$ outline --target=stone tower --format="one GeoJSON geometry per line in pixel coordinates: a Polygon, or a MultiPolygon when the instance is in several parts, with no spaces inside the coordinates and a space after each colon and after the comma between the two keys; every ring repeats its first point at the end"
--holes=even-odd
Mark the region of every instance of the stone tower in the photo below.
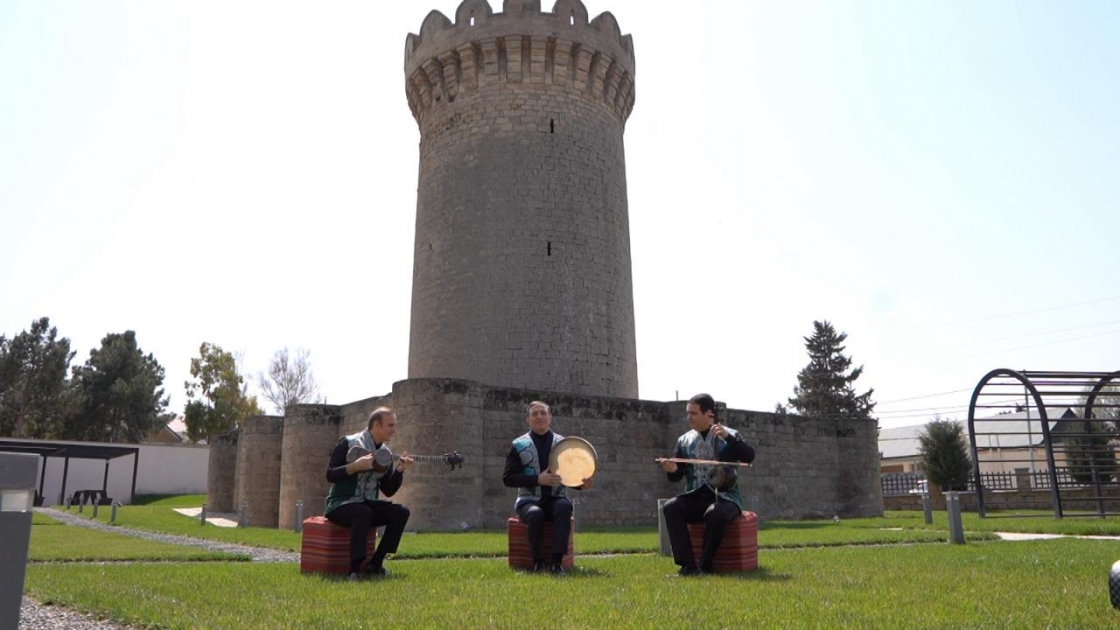
{"type": "Polygon", "coordinates": [[[495,14],[486,0],[464,0],[456,11],[454,22],[435,10],[424,19],[419,34],[408,34],[405,49],[406,93],[421,135],[408,377],[460,378],[500,386],[632,398],[638,395],[636,351],[623,134],[635,97],[635,61],[631,36],[623,36],[614,17],[606,12],[591,21],[581,0],[558,0],[550,13],[541,11],[540,0],[504,0],[502,13],[495,14]]]}

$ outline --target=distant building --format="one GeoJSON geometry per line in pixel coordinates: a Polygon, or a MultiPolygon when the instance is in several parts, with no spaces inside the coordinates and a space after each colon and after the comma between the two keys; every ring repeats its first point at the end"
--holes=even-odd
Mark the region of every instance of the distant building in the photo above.
{"type": "MultiPolygon", "coordinates": [[[[976,418],[977,451],[981,472],[1012,472],[1017,468],[1032,468],[1037,471],[1046,469],[1046,456],[1040,418],[1036,408],[1025,411],[1001,414],[991,418],[976,418]],[[1037,462],[1036,466],[1030,466],[1031,461],[1037,462]]],[[[879,443],[882,474],[907,473],[922,473],[919,436],[927,425],[921,424],[880,430],[879,443]]],[[[1062,433],[1070,421],[1079,419],[1079,415],[1071,407],[1047,407],[1049,433],[1056,435],[1062,433]]],[[[1060,454],[1055,467],[1064,468],[1064,458],[1060,454]]],[[[966,438],[968,433],[965,425],[966,438]]]]}

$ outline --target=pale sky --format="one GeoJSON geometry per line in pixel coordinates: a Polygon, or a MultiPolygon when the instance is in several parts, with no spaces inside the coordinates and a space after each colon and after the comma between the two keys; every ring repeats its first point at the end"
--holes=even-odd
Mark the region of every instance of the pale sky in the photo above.
{"type": "MultiPolygon", "coordinates": [[[[584,0],[592,17],[608,9],[635,41],[637,101],[625,132],[640,396],[669,401],[705,390],[735,408],[769,411],[792,394],[814,319],[827,319],[849,334],[847,353],[866,368],[858,389],[874,388],[882,427],[922,424],[932,416],[962,417],[975,384],[991,369],[1120,370],[1120,216],[1116,202],[1120,187],[1120,6],[1112,2],[972,1],[680,2],[584,0]]],[[[458,1],[198,2],[6,0],[0,8],[0,333],[13,336],[44,315],[70,340],[81,364],[106,333],[135,329],[140,345],[166,368],[171,411],[183,408],[190,361],[205,340],[242,355],[244,371],[256,374],[279,348],[309,348],[314,372],[329,402],[339,404],[386,393],[406,375],[419,134],[404,97],[403,43],[433,7],[452,17],[458,1]]]]}

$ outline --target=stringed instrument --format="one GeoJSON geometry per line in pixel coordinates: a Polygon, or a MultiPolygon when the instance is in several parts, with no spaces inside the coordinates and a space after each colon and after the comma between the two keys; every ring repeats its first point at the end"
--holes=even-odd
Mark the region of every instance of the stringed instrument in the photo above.
{"type": "Polygon", "coordinates": [[[751,467],[751,464],[742,462],[728,462],[712,460],[681,458],[656,458],[655,461],[659,463],[667,461],[677,463],[699,464],[712,466],[707,473],[707,483],[718,492],[724,492],[731,489],[736,483],[738,474],[737,467],[751,467]]]}
{"type": "MultiPolygon", "coordinates": [[[[415,462],[427,462],[446,463],[450,469],[461,468],[464,461],[463,455],[457,452],[447,453],[440,455],[409,455],[415,462]]],[[[388,450],[380,449],[373,453],[374,460],[373,471],[380,473],[385,471],[392,463],[400,458],[400,454],[390,454],[388,450]]],[[[347,463],[351,463],[371,453],[368,449],[360,446],[352,446],[347,453],[347,463]]]]}

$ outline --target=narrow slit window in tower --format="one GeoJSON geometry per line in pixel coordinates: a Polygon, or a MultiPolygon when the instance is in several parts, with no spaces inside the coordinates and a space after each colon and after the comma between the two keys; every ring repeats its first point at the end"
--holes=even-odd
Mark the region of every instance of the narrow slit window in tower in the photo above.
{"type": "Polygon", "coordinates": [[[472,16],[470,19],[469,25],[472,26],[476,25],[475,24],[475,18],[472,16]]]}
{"type": "Polygon", "coordinates": [[[550,133],[554,133],[555,129],[555,123],[554,119],[550,119],[550,133]]]}
{"type": "Polygon", "coordinates": [[[569,24],[573,26],[574,26],[574,10],[570,15],[569,20],[569,24]]]}
{"type": "Polygon", "coordinates": [[[551,241],[548,241],[547,244],[547,256],[551,256],[551,241]]]}

